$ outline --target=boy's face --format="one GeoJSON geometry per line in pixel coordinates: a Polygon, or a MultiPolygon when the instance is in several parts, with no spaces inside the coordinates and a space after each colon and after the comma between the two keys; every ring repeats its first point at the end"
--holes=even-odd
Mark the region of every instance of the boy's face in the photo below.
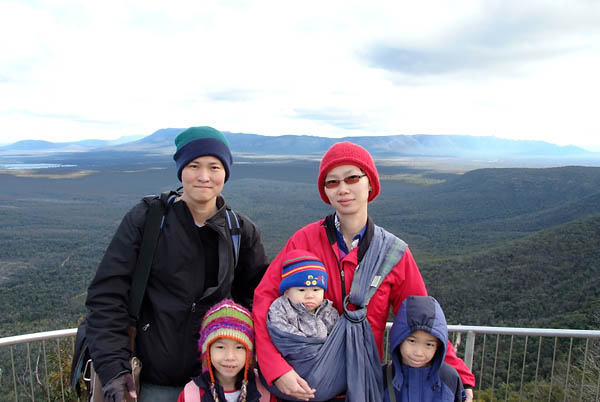
{"type": "Polygon", "coordinates": [[[403,364],[416,368],[429,366],[436,352],[439,343],[436,337],[428,333],[421,330],[417,330],[405,339],[400,346],[400,352],[403,364]]]}
{"type": "Polygon", "coordinates": [[[323,288],[317,287],[290,287],[283,293],[289,298],[291,302],[295,304],[302,303],[306,306],[309,311],[313,312],[320,306],[323,301],[324,296],[324,292],[323,288]]]}
{"type": "Polygon", "coordinates": [[[210,345],[210,356],[211,362],[215,370],[215,376],[219,383],[223,386],[227,384],[235,383],[236,378],[239,372],[244,369],[246,361],[246,350],[243,344],[232,339],[224,338],[219,338],[210,345]]]}

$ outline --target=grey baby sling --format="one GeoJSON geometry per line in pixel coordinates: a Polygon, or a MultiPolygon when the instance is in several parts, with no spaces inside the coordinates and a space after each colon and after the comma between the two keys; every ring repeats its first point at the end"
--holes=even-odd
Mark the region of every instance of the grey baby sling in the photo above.
{"type": "MultiPolygon", "coordinates": [[[[267,318],[267,325],[273,343],[288,363],[292,365],[296,372],[318,391],[312,401],[325,401],[345,392],[347,402],[378,402],[383,400],[383,382],[380,357],[371,327],[366,317],[367,313],[366,307],[375,292],[388,274],[402,257],[407,246],[404,242],[382,228],[375,226],[372,240],[362,260],[355,270],[351,290],[344,300],[344,314],[338,319],[331,332],[326,338],[309,338],[284,332],[271,326],[267,318]],[[347,308],[349,304],[356,306],[356,310],[351,311],[347,308]]],[[[274,385],[268,389],[277,396],[285,400],[294,400],[293,398],[281,393],[274,385]]]]}

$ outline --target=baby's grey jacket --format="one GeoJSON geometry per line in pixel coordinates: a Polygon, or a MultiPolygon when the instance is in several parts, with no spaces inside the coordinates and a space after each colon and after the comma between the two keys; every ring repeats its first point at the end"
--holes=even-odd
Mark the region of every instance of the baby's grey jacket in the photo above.
{"type": "Polygon", "coordinates": [[[324,299],[321,305],[316,309],[314,313],[309,311],[303,303],[293,304],[286,295],[282,295],[273,302],[269,308],[268,315],[271,324],[282,331],[302,336],[324,338],[328,335],[339,317],[338,311],[333,307],[333,303],[329,299],[324,299]]]}

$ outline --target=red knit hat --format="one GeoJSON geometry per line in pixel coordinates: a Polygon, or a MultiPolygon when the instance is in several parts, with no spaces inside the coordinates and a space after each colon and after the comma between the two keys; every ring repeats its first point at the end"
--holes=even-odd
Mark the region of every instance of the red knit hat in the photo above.
{"type": "Polygon", "coordinates": [[[364,148],[356,144],[349,142],[339,142],[330,147],[321,160],[318,179],[318,188],[321,198],[325,203],[330,204],[329,200],[325,192],[324,186],[326,175],[334,168],[341,165],[353,165],[358,167],[367,175],[371,187],[371,191],[368,198],[368,203],[376,198],[380,191],[380,184],[376,167],[372,158],[368,151],[364,148]]]}

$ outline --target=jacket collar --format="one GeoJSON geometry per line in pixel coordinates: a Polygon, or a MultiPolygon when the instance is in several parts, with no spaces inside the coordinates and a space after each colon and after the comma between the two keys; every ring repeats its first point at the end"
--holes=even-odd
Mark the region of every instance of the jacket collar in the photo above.
{"type": "MultiPolygon", "coordinates": [[[[251,367],[248,371],[247,401],[259,401],[261,396],[256,385],[256,381],[261,381],[258,377],[254,375],[254,371],[251,367]]],[[[198,376],[192,378],[192,381],[200,388],[204,390],[204,392],[210,392],[210,380],[209,373],[205,372],[198,376]]],[[[220,398],[225,398],[223,389],[220,384],[216,383],[215,385],[220,398]]]]}
{"type": "MultiPolygon", "coordinates": [[[[368,249],[374,234],[374,224],[371,218],[368,215],[367,220],[366,229],[363,237],[359,245],[357,255],[357,263],[360,263],[365,254],[368,249]]],[[[328,239],[331,247],[337,242],[337,235],[335,223],[335,212],[332,214],[327,216],[324,220],[322,224],[325,228],[328,239]]]]}
{"type": "MultiPolygon", "coordinates": [[[[174,202],[171,206],[181,224],[191,236],[195,236],[196,228],[193,217],[185,201],[179,200],[181,201],[174,202]]],[[[222,196],[218,196],[216,201],[217,203],[217,210],[214,215],[205,221],[205,225],[209,226],[213,229],[225,235],[226,217],[226,204],[224,199],[222,196]]]]}

